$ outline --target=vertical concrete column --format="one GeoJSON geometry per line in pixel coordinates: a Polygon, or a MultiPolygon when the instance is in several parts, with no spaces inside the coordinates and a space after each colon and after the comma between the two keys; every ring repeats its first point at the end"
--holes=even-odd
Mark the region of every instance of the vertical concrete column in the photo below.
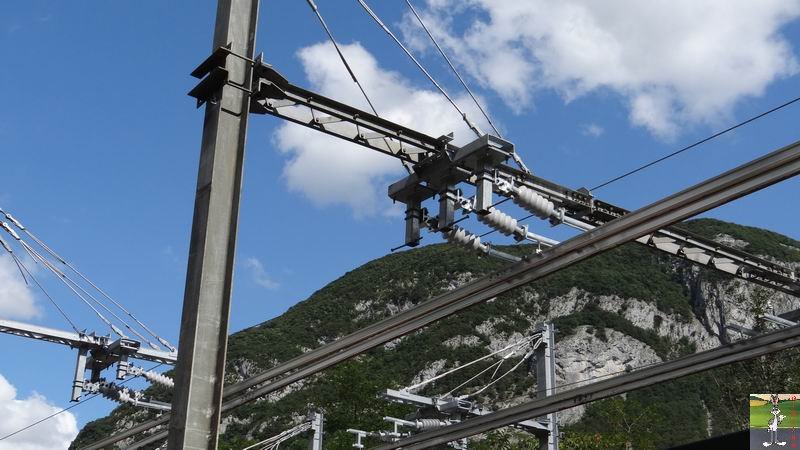
{"type": "MultiPolygon", "coordinates": [[[[241,90],[225,85],[214,101],[208,101],[206,105],[183,309],[173,403],[169,429],[168,449],[217,449],[224,374],[239,206],[249,105],[249,96],[241,90]]],[[[231,52],[253,59],[259,0],[219,0],[212,50],[231,44],[231,52]]],[[[243,59],[230,55],[225,59],[230,81],[251,86],[251,66],[243,59]]]]}

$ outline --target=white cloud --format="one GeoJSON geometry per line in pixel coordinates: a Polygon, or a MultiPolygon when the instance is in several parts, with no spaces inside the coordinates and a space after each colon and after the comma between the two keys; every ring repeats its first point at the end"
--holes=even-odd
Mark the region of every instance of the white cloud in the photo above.
{"type": "Polygon", "coordinates": [[[594,137],[599,137],[604,134],[605,131],[604,128],[594,123],[590,123],[582,126],[581,129],[583,135],[594,137]]]}
{"type": "Polygon", "coordinates": [[[41,313],[31,290],[25,283],[14,261],[7,255],[0,255],[0,317],[10,319],[29,319],[39,317],[41,313]]]}
{"type": "MultiPolygon", "coordinates": [[[[76,417],[71,412],[64,412],[29,429],[4,440],[0,441],[0,450],[52,450],[67,449],[78,432],[76,417]]],[[[34,392],[30,397],[23,399],[19,399],[15,388],[10,384],[6,378],[0,375],[0,436],[5,436],[48,416],[62,409],[48,402],[46,398],[34,392]]]]}
{"type": "MultiPolygon", "coordinates": [[[[383,215],[397,215],[397,209],[392,207],[385,193],[388,183],[398,180],[406,174],[399,160],[366,148],[290,123],[285,123],[276,130],[275,141],[279,150],[289,156],[283,174],[290,190],[301,193],[317,206],[344,205],[350,207],[356,217],[383,215]]],[[[434,136],[455,132],[456,141],[467,142],[474,137],[451,106],[438,92],[417,88],[399,74],[380,68],[374,57],[359,44],[341,46],[348,60],[381,116],[434,136]]],[[[301,49],[298,53],[312,90],[368,111],[369,107],[343,66],[331,44],[321,43],[301,49]]],[[[462,97],[454,98],[474,122],[483,123],[477,119],[479,112],[462,97]]]]}
{"type": "MultiPolygon", "coordinates": [[[[768,0],[755,2],[748,0],[606,0],[471,0],[464,2],[449,0],[429,0],[423,15],[436,35],[473,77],[499,94],[509,106],[518,111],[530,106],[536,90],[555,89],[568,101],[599,90],[609,90],[621,96],[629,106],[631,122],[663,137],[675,136],[680,126],[692,123],[714,123],[727,119],[736,103],[747,97],[760,96],[772,81],[798,73],[798,63],[790,44],[780,33],[782,26],[800,16],[800,0],[768,0]]],[[[412,46],[428,45],[419,36],[419,27],[411,16],[406,16],[402,27],[412,46]]]]}
{"type": "Polygon", "coordinates": [[[253,282],[262,287],[269,289],[276,289],[280,286],[278,282],[274,281],[267,273],[261,261],[255,257],[249,257],[244,260],[243,266],[250,272],[253,282]]]}

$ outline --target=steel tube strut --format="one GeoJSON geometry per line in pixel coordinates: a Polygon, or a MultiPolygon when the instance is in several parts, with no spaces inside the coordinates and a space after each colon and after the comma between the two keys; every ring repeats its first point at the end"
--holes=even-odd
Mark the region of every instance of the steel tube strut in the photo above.
{"type": "Polygon", "coordinates": [[[253,59],[259,0],[218,0],[213,50],[228,46],[230,52],[212,74],[226,72],[228,83],[214,90],[206,105],[183,310],[173,404],[169,430],[168,449],[217,449],[228,332],[228,325],[245,142],[250,99],[246,92],[230,83],[251,86],[252,66],[245,58],[253,59]]]}
{"type": "MultiPolygon", "coordinates": [[[[800,174],[800,141],[764,156],[571,239],[545,251],[531,260],[522,262],[469,283],[439,296],[429,301],[302,355],[252,378],[228,387],[225,392],[228,399],[223,407],[226,411],[316,373],[361,353],[365,352],[471,306],[488,300],[508,291],[671,224],[703,212],[796,175],[800,174]],[[297,371],[242,394],[244,390],[297,369],[297,371]]],[[[97,449],[147,430],[163,422],[156,420],[133,428],[86,448],[97,449]]]]}
{"type": "Polygon", "coordinates": [[[372,450],[387,450],[401,448],[407,450],[423,449],[513,424],[531,417],[536,417],[670,380],[690,375],[724,365],[746,360],[800,345],[800,325],[727,345],[667,362],[602,381],[596,382],[489,414],[477,417],[433,431],[421,433],[399,441],[379,446],[372,450]]]}

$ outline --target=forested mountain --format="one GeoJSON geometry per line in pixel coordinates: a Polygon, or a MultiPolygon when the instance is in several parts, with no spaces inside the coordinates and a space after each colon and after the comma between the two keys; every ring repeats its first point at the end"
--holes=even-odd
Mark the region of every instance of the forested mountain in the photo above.
{"type": "MultiPolygon", "coordinates": [[[[769,327],[753,319],[759,311],[800,309],[800,299],[735,280],[723,274],[695,266],[637,244],[626,244],[390,343],[346,363],[238,409],[226,419],[220,448],[239,449],[301,422],[311,405],[326,412],[325,449],[352,449],[353,438],[345,429],[379,430],[390,428],[383,416],[401,417],[412,410],[376,397],[384,388],[404,386],[467,362],[529,335],[537,322],[550,321],[556,325],[557,383],[568,389],[581,382],[713,347],[742,338],[727,325],[738,324],[753,328],[769,327]]],[[[499,268],[504,264],[443,243],[388,255],[348,272],[280,316],[230,336],[227,382],[240,380],[499,268]]],[[[564,434],[561,449],[659,449],[748,427],[749,393],[798,391],[800,387],[800,352],[793,350],[722,368],[565,411],[559,415],[564,434]]],[[[794,268],[800,268],[800,242],[769,231],[702,218],[679,225],[694,232],[794,268]]],[[[535,377],[522,367],[477,396],[483,404],[497,409],[535,398],[535,377]]],[[[154,414],[120,406],[107,417],[87,424],[73,445],[78,447],[150,417],[154,414]]],[[[517,432],[502,430],[472,439],[470,448],[536,448],[534,439],[517,432]]],[[[461,377],[447,377],[422,389],[421,394],[442,394],[496,361],[491,359],[470,368],[461,377]]],[[[280,448],[305,450],[308,442],[300,437],[280,448]]],[[[499,248],[520,255],[534,251],[527,245],[499,248]]],[[[155,388],[153,395],[167,401],[170,393],[155,388]]]]}

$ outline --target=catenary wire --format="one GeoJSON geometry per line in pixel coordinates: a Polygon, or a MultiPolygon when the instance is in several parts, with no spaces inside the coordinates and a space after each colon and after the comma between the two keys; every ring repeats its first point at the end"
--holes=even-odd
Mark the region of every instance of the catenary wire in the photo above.
{"type": "Polygon", "coordinates": [[[590,189],[592,191],[599,189],[650,167],[670,158],[694,148],[700,145],[757,120],[800,101],[800,96],[779,105],[727,128],[686,146],[671,153],[624,173],[600,184],[590,189]]]}
{"type": "Polygon", "coordinates": [[[96,316],[108,326],[114,333],[123,338],[127,337],[109,320],[82,295],[69,283],[62,277],[63,273],[56,268],[33,248],[24,241],[20,240],[21,245],[24,247],[35,261],[37,260],[53,273],[76,295],[94,312],[96,316]]]}
{"type": "Polygon", "coordinates": [[[515,365],[500,376],[496,378],[492,377],[495,378],[478,390],[469,394],[459,397],[462,398],[472,398],[478,395],[486,390],[493,385],[500,381],[520,367],[530,356],[533,352],[527,352],[515,365]]]}
{"type": "Polygon", "coordinates": [[[157,334],[120,303],[113,298],[70,263],[51,248],[18,220],[8,212],[0,208],[0,214],[3,215],[21,231],[27,235],[50,255],[68,268],[123,312],[163,345],[173,352],[177,349],[168,342],[168,341],[157,334]]]}
{"type": "Polygon", "coordinates": [[[372,18],[392,39],[414,63],[434,85],[439,91],[451,104],[458,112],[471,130],[475,133],[477,137],[481,137],[483,134],[477,127],[467,116],[449,95],[433,77],[396,36],[384,23],[376,13],[369,7],[364,0],[357,0],[363,8],[372,18]]]}
{"type": "MultiPolygon", "coordinates": [[[[443,49],[433,35],[413,5],[410,0],[405,0],[407,5],[430,39],[450,68],[460,82],[498,137],[503,138],[502,134],[499,130],[467,84],[443,49]]],[[[516,152],[512,152],[512,157],[520,168],[528,174],[530,171],[521,159],[516,152]]]]}
{"type": "MultiPolygon", "coordinates": [[[[76,403],[53,413],[46,417],[38,420],[32,423],[6,435],[0,438],[0,442],[29,429],[44,422],[85,403],[102,394],[99,393],[95,393],[76,403]]],[[[139,377],[139,374],[122,381],[118,384],[120,385],[124,384],[134,379],[139,377]]],[[[164,364],[163,363],[159,363],[148,370],[154,370],[164,364]]]]}
{"type": "Polygon", "coordinates": [[[10,251],[10,248],[5,248],[12,257],[16,263],[24,279],[26,272],[28,274],[27,278],[30,278],[39,288],[59,312],[64,319],[68,322],[71,327],[76,333],[80,333],[79,329],[62,308],[58,304],[44,287],[33,274],[15,254],[10,251]]]}
{"type": "Polygon", "coordinates": [[[503,137],[501,133],[476,97],[447,55],[434,37],[429,29],[415,8],[409,0],[404,0],[419,23],[450,68],[470,96],[498,137],[503,137]]]}
{"type": "MultiPolygon", "coordinates": [[[[339,56],[341,61],[351,77],[353,81],[358,87],[373,113],[374,113],[376,117],[380,117],[373,103],[366,92],[363,86],[358,79],[340,48],[331,31],[314,1],[312,0],[307,0],[308,4],[313,11],[339,56]]],[[[403,160],[403,165],[408,173],[413,173],[409,163],[403,160]]],[[[388,148],[391,149],[387,138],[383,138],[388,148]]]]}

